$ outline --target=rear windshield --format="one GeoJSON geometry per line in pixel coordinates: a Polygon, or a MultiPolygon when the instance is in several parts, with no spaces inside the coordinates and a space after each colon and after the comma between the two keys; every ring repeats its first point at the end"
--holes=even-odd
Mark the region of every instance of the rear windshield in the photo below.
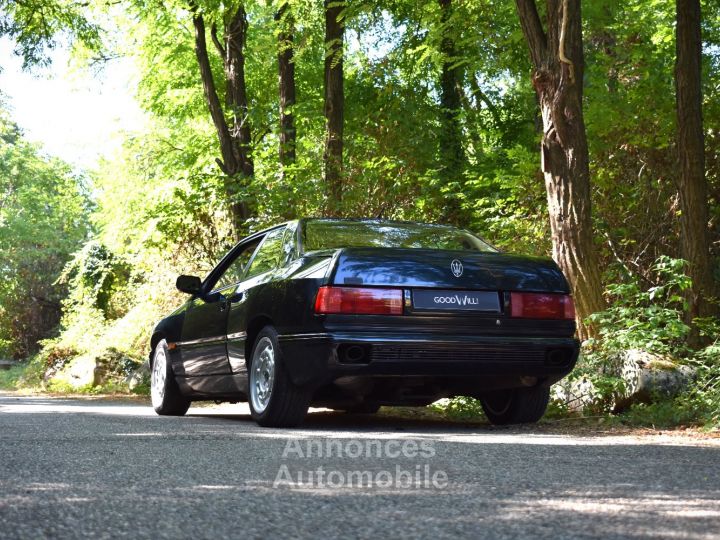
{"type": "Polygon", "coordinates": [[[303,227],[303,247],[305,252],[327,249],[334,249],[348,247],[377,247],[481,251],[489,252],[496,251],[493,247],[477,237],[465,231],[447,226],[424,224],[375,221],[359,221],[307,220],[303,227]]]}

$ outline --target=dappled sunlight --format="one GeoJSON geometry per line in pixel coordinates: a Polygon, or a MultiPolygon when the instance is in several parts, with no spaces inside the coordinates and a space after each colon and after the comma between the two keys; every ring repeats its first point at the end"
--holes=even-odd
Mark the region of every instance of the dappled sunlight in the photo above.
{"type": "MultiPolygon", "coordinates": [[[[539,446],[638,446],[642,445],[720,447],[720,438],[692,438],[669,432],[653,435],[572,435],[544,433],[542,429],[528,426],[518,427],[501,427],[479,424],[467,425],[446,421],[409,419],[384,415],[349,415],[324,409],[311,409],[305,423],[297,429],[265,429],[257,427],[251,420],[247,403],[192,406],[185,418],[156,416],[150,405],[118,402],[105,402],[91,399],[79,400],[0,396],[0,414],[57,414],[106,415],[110,417],[148,417],[153,423],[148,425],[183,423],[186,433],[211,435],[223,438],[237,438],[248,437],[273,440],[285,440],[299,438],[329,438],[350,439],[363,438],[386,439],[426,439],[451,443],[480,445],[489,444],[539,446]]],[[[151,429],[147,431],[117,432],[114,436],[132,438],[150,438],[163,436],[163,430],[151,429]]]]}
{"type": "Polygon", "coordinates": [[[108,403],[88,401],[77,401],[43,398],[23,397],[21,401],[17,398],[0,398],[0,413],[9,414],[50,414],[63,413],[86,414],[100,414],[114,416],[150,416],[155,414],[148,405],[132,405],[124,403],[108,403]]]}
{"type": "Polygon", "coordinates": [[[40,519],[81,536],[107,526],[106,520],[120,513],[118,532],[141,531],[143,536],[163,537],[170,521],[158,518],[158,509],[171,513],[174,537],[203,537],[208,531],[249,522],[272,511],[299,536],[339,536],[339,530],[370,531],[375,523],[398,529],[419,516],[448,536],[475,536],[480,529],[495,538],[515,532],[533,532],[533,537],[557,538],[556,530],[570,532],[562,536],[624,537],[651,538],[710,538],[720,513],[720,492],[717,469],[720,453],[717,443],[678,436],[579,436],[541,433],[542,427],[503,428],[367,415],[349,415],[321,410],[312,411],[302,429],[263,429],[250,420],[246,405],[194,406],[189,417],[159,417],[146,404],[0,396],[0,516],[11,516],[19,531],[40,519]],[[448,482],[435,484],[429,479],[441,472],[448,482]]]}

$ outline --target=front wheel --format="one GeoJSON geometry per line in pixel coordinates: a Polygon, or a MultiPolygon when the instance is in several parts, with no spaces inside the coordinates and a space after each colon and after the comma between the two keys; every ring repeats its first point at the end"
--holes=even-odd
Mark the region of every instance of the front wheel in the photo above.
{"type": "Polygon", "coordinates": [[[537,386],[528,388],[521,388],[497,391],[486,395],[481,398],[482,407],[489,421],[495,425],[503,425],[529,423],[537,423],[545,413],[549,400],[550,388],[537,386]]]}
{"type": "Polygon", "coordinates": [[[151,398],[153,407],[156,413],[160,415],[182,416],[186,413],[190,405],[190,401],[181,394],[173,373],[171,363],[169,360],[167,344],[165,340],[161,340],[156,346],[153,358],[153,362],[151,378],[151,398]]]}
{"type": "Polygon", "coordinates": [[[253,350],[249,368],[248,387],[249,402],[252,417],[259,425],[269,427],[293,427],[299,425],[304,419],[308,410],[311,396],[310,392],[293,384],[284,368],[284,360],[275,329],[269,326],[263,329],[257,337],[253,350]]]}

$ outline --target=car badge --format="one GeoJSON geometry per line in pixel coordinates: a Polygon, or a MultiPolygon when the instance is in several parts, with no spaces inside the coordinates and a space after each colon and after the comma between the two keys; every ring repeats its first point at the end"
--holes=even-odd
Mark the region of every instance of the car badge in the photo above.
{"type": "Polygon", "coordinates": [[[454,259],[451,263],[450,267],[452,272],[455,277],[460,277],[463,273],[463,265],[460,260],[454,259]]]}

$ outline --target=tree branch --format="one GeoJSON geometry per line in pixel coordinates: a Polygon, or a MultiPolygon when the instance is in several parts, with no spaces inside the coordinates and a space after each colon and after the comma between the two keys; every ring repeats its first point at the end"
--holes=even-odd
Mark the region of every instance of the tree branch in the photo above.
{"type": "Polygon", "coordinates": [[[568,0],[563,0],[562,7],[563,11],[560,36],[559,42],[558,55],[560,61],[568,65],[569,69],[569,75],[570,83],[574,83],[575,76],[574,73],[574,64],[565,54],[565,44],[569,17],[568,16],[568,0]]]}
{"type": "Polygon", "coordinates": [[[214,21],[211,26],[211,37],[214,44],[219,53],[225,62],[226,55],[226,51],[222,44],[217,36],[217,26],[214,21]]]}
{"type": "Polygon", "coordinates": [[[469,79],[469,83],[472,94],[476,101],[476,108],[480,109],[478,101],[482,101],[490,112],[497,127],[501,127],[502,123],[499,111],[495,105],[490,99],[482,90],[474,74],[470,74],[469,79]]]}
{"type": "Polygon", "coordinates": [[[516,0],[517,9],[522,30],[528,44],[530,51],[532,62],[535,69],[539,69],[543,64],[547,54],[547,38],[542,26],[535,1],[536,0],[516,0]]]}

